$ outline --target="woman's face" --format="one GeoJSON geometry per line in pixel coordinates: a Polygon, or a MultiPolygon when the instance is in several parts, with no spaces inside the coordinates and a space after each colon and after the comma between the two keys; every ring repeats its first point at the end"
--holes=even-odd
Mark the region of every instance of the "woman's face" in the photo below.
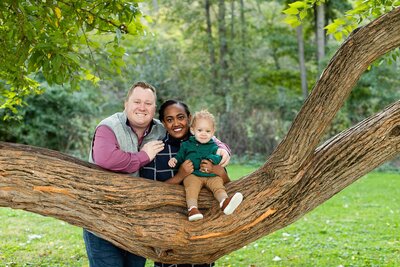
{"type": "Polygon", "coordinates": [[[190,117],[187,115],[184,107],[178,104],[174,104],[167,107],[164,112],[164,116],[163,121],[162,121],[169,135],[176,139],[183,139],[188,135],[189,129],[189,125],[190,117]]]}

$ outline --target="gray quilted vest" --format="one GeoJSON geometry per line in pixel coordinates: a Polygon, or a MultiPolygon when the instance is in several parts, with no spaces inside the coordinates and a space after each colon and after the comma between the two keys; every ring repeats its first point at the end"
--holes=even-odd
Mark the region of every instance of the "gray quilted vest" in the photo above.
{"type": "MultiPolygon", "coordinates": [[[[102,125],[108,126],[114,133],[118,142],[120,149],[126,152],[131,152],[133,153],[138,152],[143,145],[150,141],[157,140],[162,140],[166,133],[165,129],[162,124],[159,120],[153,119],[153,125],[150,131],[144,138],[142,143],[140,147],[138,147],[138,139],[137,135],[133,132],[131,128],[127,123],[127,117],[125,112],[120,112],[114,114],[107,118],[106,118],[99,123],[96,128],[102,125]]],[[[91,143],[91,147],[89,157],[89,162],[95,163],[92,156],[93,138],[91,143]]],[[[139,173],[138,170],[130,175],[138,177],[139,173]]]]}

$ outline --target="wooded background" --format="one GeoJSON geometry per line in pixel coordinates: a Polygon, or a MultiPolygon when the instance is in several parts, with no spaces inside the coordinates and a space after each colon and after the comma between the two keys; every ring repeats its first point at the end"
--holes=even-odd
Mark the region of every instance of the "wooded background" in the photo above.
{"type": "MultiPolygon", "coordinates": [[[[0,115],[9,119],[1,122],[0,140],[50,148],[86,159],[94,127],[102,118],[122,109],[123,98],[127,90],[136,80],[145,80],[155,85],[158,90],[158,104],[170,98],[182,100],[188,104],[192,111],[207,108],[218,117],[217,136],[231,146],[234,154],[246,162],[266,159],[287,132],[295,116],[329,60],[343,40],[343,31],[349,32],[354,25],[341,23],[348,10],[361,13],[356,19],[359,26],[399,5],[398,1],[320,1],[321,5],[314,5],[309,1],[213,0],[191,1],[154,0],[138,5],[133,1],[103,1],[104,7],[100,9],[100,4],[81,1],[63,1],[43,2],[37,6],[21,1],[4,1],[0,4],[2,44],[0,115]],[[303,10],[308,14],[295,29],[283,21],[301,3],[309,5],[303,10]],[[333,21],[344,29],[329,35],[325,34],[333,21]],[[132,19],[132,15],[136,16],[130,24],[123,24],[124,20],[132,19]],[[22,73],[27,80],[17,82],[22,73]],[[375,2],[366,7],[361,2],[375,2]],[[4,74],[15,74],[12,79],[4,74]]],[[[400,98],[398,49],[365,72],[327,133],[326,139],[344,130],[400,98]]],[[[294,14],[302,18],[305,13],[294,14]]]]}

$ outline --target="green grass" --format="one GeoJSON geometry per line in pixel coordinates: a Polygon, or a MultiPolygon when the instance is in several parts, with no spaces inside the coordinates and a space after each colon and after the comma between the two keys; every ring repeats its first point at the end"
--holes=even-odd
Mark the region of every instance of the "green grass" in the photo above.
{"type": "MultiPolygon", "coordinates": [[[[218,260],[216,265],[225,267],[244,266],[260,267],[269,266],[330,266],[334,267],[361,266],[400,266],[400,174],[380,173],[375,172],[367,175],[291,225],[272,234],[258,240],[218,260]]],[[[88,266],[81,229],[58,220],[23,211],[6,208],[0,208],[0,266],[88,266]]],[[[248,167],[233,165],[228,168],[230,176],[235,179],[253,171],[256,167],[248,167]]],[[[151,266],[150,260],[146,266],[151,266]]]]}

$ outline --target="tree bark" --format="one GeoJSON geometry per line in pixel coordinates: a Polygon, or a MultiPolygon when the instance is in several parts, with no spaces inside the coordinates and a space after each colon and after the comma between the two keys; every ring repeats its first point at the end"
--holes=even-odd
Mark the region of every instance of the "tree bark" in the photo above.
{"type": "Polygon", "coordinates": [[[0,143],[0,206],[21,209],[56,218],[77,226],[87,228],[124,249],[151,259],[171,263],[198,263],[211,262],[255,240],[290,224],[334,195],[353,182],[400,152],[400,100],[379,113],[368,118],[344,132],[319,145],[325,131],[363,72],[375,59],[400,45],[400,7],[353,33],[340,48],[327,67],[294,121],[287,135],[263,166],[253,173],[227,185],[228,194],[241,190],[244,195],[244,201],[233,216],[223,215],[210,193],[203,189],[199,199],[199,205],[204,211],[205,219],[195,222],[188,222],[185,209],[184,192],[182,186],[166,184],[104,171],[95,166],[54,151],[17,144],[0,143]]]}

